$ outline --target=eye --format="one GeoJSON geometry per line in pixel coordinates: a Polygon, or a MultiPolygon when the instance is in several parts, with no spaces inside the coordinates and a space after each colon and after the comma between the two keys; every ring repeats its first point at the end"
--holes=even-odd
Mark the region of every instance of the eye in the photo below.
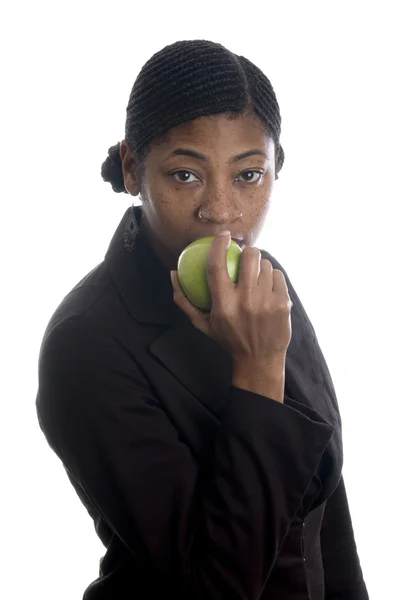
{"type": "Polygon", "coordinates": [[[184,170],[180,170],[171,174],[171,176],[179,182],[182,183],[190,183],[197,180],[198,178],[192,173],[188,171],[184,170]]]}
{"type": "Polygon", "coordinates": [[[238,178],[238,180],[244,181],[246,183],[259,183],[264,175],[264,171],[252,170],[248,170],[241,174],[238,178]]]}

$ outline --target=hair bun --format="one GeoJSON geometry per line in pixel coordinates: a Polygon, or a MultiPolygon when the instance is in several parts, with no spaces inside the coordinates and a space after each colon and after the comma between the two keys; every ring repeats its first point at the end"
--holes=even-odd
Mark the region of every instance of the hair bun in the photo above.
{"type": "Polygon", "coordinates": [[[108,156],[102,165],[101,170],[101,175],[104,181],[110,183],[114,191],[118,193],[127,193],[125,188],[122,168],[122,164],[120,156],[120,141],[116,144],[108,149],[108,156]]]}

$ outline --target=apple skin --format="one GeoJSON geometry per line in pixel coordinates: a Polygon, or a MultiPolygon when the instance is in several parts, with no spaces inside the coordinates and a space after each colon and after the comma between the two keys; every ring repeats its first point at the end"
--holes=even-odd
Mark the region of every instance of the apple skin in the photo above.
{"type": "MultiPolygon", "coordinates": [[[[215,236],[209,236],[194,241],[183,250],[178,260],[177,271],[180,284],[185,294],[191,303],[202,310],[210,310],[212,302],[207,280],[207,265],[210,249],[215,236]]],[[[239,268],[242,250],[234,240],[231,240],[230,248],[228,248],[226,260],[228,273],[232,282],[236,283],[238,279],[239,268]]]]}

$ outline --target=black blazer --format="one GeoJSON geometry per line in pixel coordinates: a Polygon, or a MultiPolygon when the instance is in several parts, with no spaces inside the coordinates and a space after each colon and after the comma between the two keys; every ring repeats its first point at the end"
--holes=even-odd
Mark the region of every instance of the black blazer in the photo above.
{"type": "Polygon", "coordinates": [[[173,303],[169,273],[155,257],[140,229],[141,207],[128,209],[115,233],[104,261],[88,274],[63,300],[48,324],[40,351],[37,408],[40,425],[49,443],[62,462],[75,489],[95,523],[96,530],[107,550],[101,561],[99,578],[86,589],[84,600],[152,600],[169,597],[178,600],[366,600],[368,596],[359,563],[341,471],[342,467],[341,423],[334,387],[312,326],[289,279],[279,263],[267,251],[261,254],[284,272],[292,301],[292,338],[287,354],[284,404],[231,385],[232,359],[222,348],[192,326],[185,314],[173,303]]]}

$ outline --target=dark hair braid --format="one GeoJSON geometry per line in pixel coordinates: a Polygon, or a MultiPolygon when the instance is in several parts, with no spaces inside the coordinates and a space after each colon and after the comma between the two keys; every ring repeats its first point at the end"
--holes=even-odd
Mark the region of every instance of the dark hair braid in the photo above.
{"type": "MultiPolygon", "coordinates": [[[[126,111],[125,139],[139,161],[143,160],[153,140],[167,133],[171,128],[199,117],[223,113],[235,113],[237,116],[250,109],[260,117],[275,142],[276,156],[276,178],[284,162],[284,153],[279,141],[281,130],[281,118],[278,103],[270,81],[261,70],[247,59],[231,52],[218,43],[202,40],[192,41],[180,41],[167,46],[155,54],[142,68],[133,86],[126,111]]],[[[105,181],[110,182],[115,192],[125,192],[120,155],[120,142],[108,149],[108,157],[102,165],[101,174],[105,181]]]]}

